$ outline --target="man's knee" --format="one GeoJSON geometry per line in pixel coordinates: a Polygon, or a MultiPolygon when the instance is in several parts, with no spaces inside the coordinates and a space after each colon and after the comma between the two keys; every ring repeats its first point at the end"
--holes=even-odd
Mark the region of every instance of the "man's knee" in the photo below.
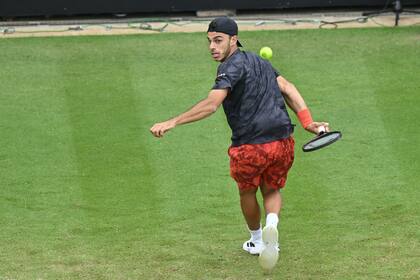
{"type": "Polygon", "coordinates": [[[239,195],[242,197],[251,196],[255,196],[258,189],[259,188],[248,188],[244,189],[239,189],[239,195]]]}
{"type": "Polygon", "coordinates": [[[262,195],[263,195],[263,197],[279,192],[279,189],[272,188],[268,187],[268,185],[264,182],[263,182],[260,187],[262,195]]]}

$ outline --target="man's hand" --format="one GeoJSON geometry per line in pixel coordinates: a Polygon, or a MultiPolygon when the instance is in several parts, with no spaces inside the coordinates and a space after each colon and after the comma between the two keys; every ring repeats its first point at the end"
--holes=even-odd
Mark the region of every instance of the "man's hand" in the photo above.
{"type": "Polygon", "coordinates": [[[159,137],[160,138],[168,131],[176,126],[176,124],[175,120],[172,119],[164,122],[154,124],[150,130],[150,131],[155,137],[159,137]]]}
{"type": "Polygon", "coordinates": [[[329,123],[325,122],[313,122],[305,128],[306,130],[310,132],[318,135],[319,134],[322,132],[330,132],[329,123]]]}

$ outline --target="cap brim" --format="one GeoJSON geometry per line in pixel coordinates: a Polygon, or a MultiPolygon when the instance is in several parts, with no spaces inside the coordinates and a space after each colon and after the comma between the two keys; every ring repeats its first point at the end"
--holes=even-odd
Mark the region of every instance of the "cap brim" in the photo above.
{"type": "Polygon", "coordinates": [[[241,43],[240,43],[238,39],[237,44],[238,47],[243,47],[241,43]]]}

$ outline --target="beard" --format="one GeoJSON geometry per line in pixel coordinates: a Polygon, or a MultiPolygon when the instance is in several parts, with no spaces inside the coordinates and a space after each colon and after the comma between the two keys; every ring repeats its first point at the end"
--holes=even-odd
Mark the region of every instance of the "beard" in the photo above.
{"type": "Polygon", "coordinates": [[[231,48],[229,44],[224,51],[223,53],[223,57],[220,61],[220,62],[224,62],[229,56],[231,51],[231,48]]]}

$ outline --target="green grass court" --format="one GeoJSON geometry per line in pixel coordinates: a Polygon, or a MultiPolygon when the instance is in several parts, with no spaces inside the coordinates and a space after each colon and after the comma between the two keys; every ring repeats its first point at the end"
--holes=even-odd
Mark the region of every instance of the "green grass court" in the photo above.
{"type": "Polygon", "coordinates": [[[206,96],[215,79],[217,63],[213,62],[207,50],[207,39],[203,33],[125,36],[0,39],[0,279],[365,279],[420,279],[420,205],[419,201],[420,140],[420,27],[401,28],[240,32],[240,39],[246,50],[257,52],[265,44],[274,50],[273,64],[287,78],[297,85],[317,120],[326,120],[343,134],[343,140],[321,151],[303,155],[299,147],[311,137],[298,126],[296,130],[296,160],[283,194],[284,202],[280,226],[281,254],[279,263],[272,275],[263,275],[256,258],[242,251],[241,246],[248,236],[239,206],[236,184],[229,176],[227,149],[230,143],[230,131],[221,108],[209,119],[177,128],[162,139],[156,139],[148,132],[152,124],[184,111],[206,96]]]}

